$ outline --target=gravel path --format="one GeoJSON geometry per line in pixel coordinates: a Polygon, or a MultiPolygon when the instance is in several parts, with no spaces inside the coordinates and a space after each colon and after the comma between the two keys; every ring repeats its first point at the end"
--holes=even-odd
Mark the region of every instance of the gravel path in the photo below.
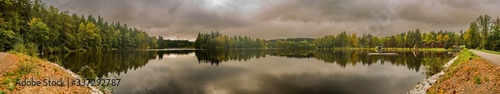
{"type": "Polygon", "coordinates": [[[9,54],[2,52],[1,52],[0,53],[0,60],[4,60],[2,59],[9,54]]]}
{"type": "Polygon", "coordinates": [[[493,54],[479,51],[475,50],[469,50],[471,51],[475,54],[486,60],[491,63],[495,65],[500,65],[500,55],[496,54],[493,54]]]}

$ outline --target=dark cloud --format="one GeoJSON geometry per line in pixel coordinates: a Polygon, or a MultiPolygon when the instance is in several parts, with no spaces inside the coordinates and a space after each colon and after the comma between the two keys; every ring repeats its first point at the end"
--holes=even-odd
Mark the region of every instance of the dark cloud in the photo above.
{"type": "Polygon", "coordinates": [[[457,31],[466,29],[469,22],[475,19],[478,15],[488,14],[494,17],[500,16],[499,5],[500,1],[496,0],[376,0],[316,0],[312,1],[308,0],[43,0],[49,5],[57,6],[61,10],[68,10],[72,13],[87,15],[91,14],[95,15],[101,15],[105,20],[126,23],[131,27],[136,27],[147,31],[150,35],[157,36],[164,36],[168,38],[193,40],[198,32],[208,32],[217,30],[225,34],[234,35],[245,35],[267,39],[293,37],[320,37],[329,34],[337,34],[343,31],[354,33],[370,33],[382,36],[404,32],[418,28],[425,31],[436,30],[450,30],[457,31]]]}

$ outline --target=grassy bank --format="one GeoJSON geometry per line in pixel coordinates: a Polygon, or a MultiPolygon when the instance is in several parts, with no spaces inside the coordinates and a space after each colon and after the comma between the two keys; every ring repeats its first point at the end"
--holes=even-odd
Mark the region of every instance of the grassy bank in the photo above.
{"type": "MultiPolygon", "coordinates": [[[[91,93],[91,89],[89,87],[77,86],[71,86],[73,85],[65,86],[54,86],[42,85],[46,82],[43,80],[55,80],[64,79],[64,81],[68,82],[68,80],[75,80],[77,79],[63,69],[51,63],[41,59],[17,53],[15,54],[5,53],[1,53],[6,56],[0,58],[2,62],[2,66],[0,66],[2,70],[0,73],[0,94],[9,93],[15,94],[38,93],[76,93],[80,94],[82,93],[86,94],[91,93]],[[41,86],[23,86],[15,83],[20,82],[26,80],[31,80],[32,78],[36,81],[41,81],[41,86]]],[[[63,84],[67,85],[66,83],[63,84]]]]}
{"type": "Polygon", "coordinates": [[[488,50],[480,49],[475,49],[477,50],[488,53],[497,54],[499,54],[500,56],[500,52],[488,50]]]}
{"type": "Polygon", "coordinates": [[[441,76],[432,87],[428,89],[427,94],[459,93],[463,93],[468,94],[472,93],[477,94],[490,94],[494,93],[498,94],[500,91],[499,87],[500,87],[500,66],[495,66],[469,51],[466,49],[460,53],[458,58],[449,66],[447,71],[445,71],[445,75],[441,76]]]}
{"type": "MultiPolygon", "coordinates": [[[[451,64],[449,68],[453,71],[453,70],[457,70],[459,69],[455,67],[459,65],[460,65],[465,62],[476,58],[478,58],[480,57],[476,55],[472,52],[467,49],[463,50],[459,55],[459,59],[458,57],[457,60],[452,64],[451,64]]],[[[451,73],[450,71],[449,73],[451,73]]]]}
{"type": "MultiPolygon", "coordinates": [[[[337,50],[378,50],[375,48],[359,48],[347,47],[345,48],[332,48],[330,49],[337,50]]],[[[418,51],[451,51],[451,49],[437,48],[419,48],[418,51]]],[[[416,49],[410,48],[384,48],[381,50],[396,51],[413,51],[416,49]]]]}

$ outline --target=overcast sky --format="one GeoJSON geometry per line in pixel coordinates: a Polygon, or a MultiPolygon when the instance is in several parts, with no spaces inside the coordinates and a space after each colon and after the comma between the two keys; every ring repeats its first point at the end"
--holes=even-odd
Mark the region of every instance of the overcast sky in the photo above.
{"type": "Polygon", "coordinates": [[[130,27],[135,27],[144,30],[151,36],[163,36],[170,39],[183,39],[194,40],[198,32],[203,32],[218,31],[223,34],[232,35],[244,35],[256,38],[273,39],[277,38],[298,37],[320,37],[327,35],[338,34],[343,31],[350,33],[364,34],[368,33],[379,36],[387,36],[417,29],[427,32],[431,30],[447,30],[458,31],[467,29],[470,22],[480,15],[487,14],[496,19],[500,14],[500,0],[42,0],[48,5],[58,7],[62,12],[67,10],[71,13],[75,13],[86,16],[92,14],[96,18],[98,14],[107,21],[119,21],[126,24],[130,27]]]}

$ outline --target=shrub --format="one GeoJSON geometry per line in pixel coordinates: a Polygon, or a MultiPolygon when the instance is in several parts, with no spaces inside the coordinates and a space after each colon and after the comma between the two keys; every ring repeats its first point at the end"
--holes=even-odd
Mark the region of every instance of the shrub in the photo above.
{"type": "Polygon", "coordinates": [[[25,45],[21,43],[18,43],[14,45],[14,49],[12,51],[19,53],[24,53],[24,54],[32,56],[36,56],[38,52],[38,46],[36,44],[32,43],[28,43],[25,45]]]}
{"type": "Polygon", "coordinates": [[[64,46],[61,47],[62,52],[70,52],[70,49],[64,46]]]}
{"type": "Polygon", "coordinates": [[[481,84],[481,78],[478,76],[473,77],[475,78],[475,83],[477,84],[481,84]]]}
{"type": "Polygon", "coordinates": [[[15,43],[13,50],[11,51],[22,53],[26,52],[26,48],[25,48],[24,44],[18,43],[16,45],[15,43]]]}
{"type": "Polygon", "coordinates": [[[20,62],[18,66],[19,70],[19,74],[21,74],[21,75],[30,73],[32,70],[36,68],[36,66],[32,64],[29,64],[25,62],[21,62],[21,64],[20,62]]]}

